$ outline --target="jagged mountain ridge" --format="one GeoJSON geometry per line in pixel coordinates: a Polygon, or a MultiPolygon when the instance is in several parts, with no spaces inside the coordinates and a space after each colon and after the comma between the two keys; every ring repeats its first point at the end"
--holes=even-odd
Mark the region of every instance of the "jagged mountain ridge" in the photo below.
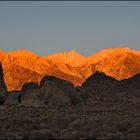
{"type": "Polygon", "coordinates": [[[67,80],[71,82],[76,86],[80,86],[86,79],[97,71],[102,72],[103,72],[107,75],[112,77],[118,80],[126,79],[131,77],[139,73],[140,73],[140,51],[135,51],[128,48],[119,48],[113,49],[109,48],[101,51],[86,58],[77,53],[75,50],[69,51],[71,52],[59,53],[48,56],[39,56],[31,51],[27,50],[19,50],[11,52],[5,53],[7,52],[0,51],[0,60],[2,64],[4,73],[4,77],[8,90],[17,90],[21,89],[21,88],[24,83],[31,82],[37,82],[46,75],[52,75],[62,79],[67,80]],[[23,68],[24,77],[27,77],[23,79],[29,79],[27,80],[22,80],[23,78],[21,70],[23,68]],[[10,81],[14,80],[13,85],[10,81]],[[14,75],[19,75],[18,78],[14,75]],[[18,69],[20,69],[20,71],[18,74],[18,69]],[[38,77],[38,74],[40,78],[35,78],[38,77]],[[35,73],[33,74],[28,74],[30,73],[35,73]],[[32,75],[32,78],[29,77],[32,75]],[[21,83],[18,81],[22,81],[21,83]],[[18,83],[17,85],[14,83],[18,83]]]}

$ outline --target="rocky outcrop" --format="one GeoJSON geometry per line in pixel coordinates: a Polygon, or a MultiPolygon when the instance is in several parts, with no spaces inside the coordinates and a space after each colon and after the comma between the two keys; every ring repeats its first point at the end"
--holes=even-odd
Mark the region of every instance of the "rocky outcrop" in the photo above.
{"type": "Polygon", "coordinates": [[[4,89],[2,88],[6,89],[6,86],[4,80],[3,69],[1,63],[0,64],[0,89],[4,89]]]}
{"type": "Polygon", "coordinates": [[[82,86],[87,92],[90,97],[99,97],[103,99],[106,98],[111,98],[118,99],[118,98],[122,99],[129,98],[133,97],[140,98],[140,83],[139,85],[140,80],[140,76],[139,74],[129,79],[127,79],[119,81],[113,78],[108,76],[101,72],[97,72],[91,76],[84,82],[82,86]]]}
{"type": "Polygon", "coordinates": [[[5,101],[8,95],[6,86],[4,80],[4,78],[2,66],[0,62],[0,104],[3,104],[5,101]]]}
{"type": "Polygon", "coordinates": [[[18,102],[22,105],[27,106],[45,106],[49,105],[58,106],[64,106],[72,104],[76,104],[81,102],[84,100],[85,94],[82,90],[79,90],[75,88],[73,84],[69,82],[62,79],[57,78],[53,76],[45,76],[41,81],[39,87],[38,86],[36,83],[28,83],[24,85],[23,84],[22,91],[20,94],[14,92],[10,94],[14,94],[10,96],[9,96],[8,100],[6,103],[7,105],[10,101],[14,101],[13,105],[16,102],[18,102]],[[15,99],[17,100],[14,100],[15,99]]]}
{"type": "Polygon", "coordinates": [[[21,91],[25,92],[25,91],[29,90],[36,89],[39,87],[37,83],[33,82],[28,82],[30,83],[25,83],[22,87],[21,91]]]}
{"type": "Polygon", "coordinates": [[[92,94],[93,96],[97,95],[100,96],[98,95],[103,96],[105,93],[107,97],[108,96],[109,96],[115,92],[113,91],[117,91],[118,89],[119,81],[118,81],[113,78],[108,76],[103,73],[97,71],[96,73],[91,76],[83,83],[82,87],[85,88],[90,95],[92,94]]]}
{"type": "Polygon", "coordinates": [[[29,90],[25,92],[22,94],[21,95],[21,104],[25,106],[42,106],[46,105],[44,106],[50,105],[57,106],[61,106],[65,105],[70,104],[70,100],[63,91],[63,90],[60,89],[52,83],[51,82],[49,83],[44,87],[41,87],[37,89],[31,90],[29,90]]]}
{"type": "Polygon", "coordinates": [[[70,98],[72,103],[75,104],[79,102],[81,102],[82,99],[81,96],[83,93],[84,92],[78,92],[74,86],[73,84],[68,81],[54,77],[55,76],[46,76],[41,80],[40,85],[41,86],[47,87],[45,86],[49,85],[47,84],[51,82],[52,83],[57,87],[60,89],[70,98]]]}

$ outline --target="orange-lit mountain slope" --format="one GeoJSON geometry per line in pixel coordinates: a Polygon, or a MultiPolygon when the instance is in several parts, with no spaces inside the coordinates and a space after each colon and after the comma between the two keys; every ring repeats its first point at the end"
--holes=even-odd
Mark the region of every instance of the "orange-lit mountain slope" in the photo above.
{"type": "Polygon", "coordinates": [[[23,68],[23,67],[12,64],[11,66],[11,64],[9,65],[3,69],[5,76],[5,80],[8,90],[20,90],[22,86],[26,83],[31,82],[35,82],[39,83],[42,77],[42,76],[37,73],[25,68],[23,68]]]}
{"type": "Polygon", "coordinates": [[[101,50],[101,51],[86,58],[82,56],[75,51],[73,50],[69,52],[61,53],[54,54],[49,56],[39,56],[30,51],[26,50],[19,50],[11,52],[5,53],[7,52],[0,51],[0,60],[2,64],[3,68],[5,81],[8,88],[8,90],[12,90],[21,89],[21,88],[24,83],[31,82],[38,82],[39,84],[40,79],[44,77],[46,75],[53,75],[59,78],[61,78],[70,81],[75,85],[78,86],[82,84],[86,79],[96,71],[100,71],[119,80],[129,78],[136,74],[140,73],[140,51],[135,51],[128,48],[118,48],[114,49],[108,48],[110,49],[101,50]]]}
{"type": "Polygon", "coordinates": [[[115,49],[108,49],[101,51],[98,53],[94,55],[89,57],[90,66],[92,67],[92,64],[94,68],[95,63],[97,63],[95,67],[96,72],[97,71],[100,71],[105,73],[110,76],[114,77],[115,79],[120,80],[132,77],[133,76],[136,74],[140,73],[140,53],[139,51],[135,51],[128,48],[117,48],[115,49]]]}
{"type": "Polygon", "coordinates": [[[2,60],[5,54],[5,51],[4,53],[1,49],[0,52],[0,60],[2,60]]]}
{"type": "Polygon", "coordinates": [[[40,57],[36,55],[30,51],[26,50],[20,50],[12,52],[8,53],[5,53],[3,58],[3,54],[2,54],[0,59],[3,67],[4,72],[4,76],[6,84],[8,88],[8,90],[14,90],[12,89],[18,90],[16,89],[21,89],[22,85],[25,83],[33,81],[34,82],[39,82],[40,78],[41,77],[42,78],[46,75],[53,75],[59,78],[64,78],[62,79],[68,80],[72,82],[76,85],[79,85],[79,83],[82,83],[81,77],[79,76],[77,71],[72,68],[72,67],[68,65],[63,63],[58,65],[55,62],[43,57],[40,57]],[[41,76],[40,77],[39,78],[35,78],[38,77],[37,75],[41,76]],[[12,86],[12,82],[13,80],[13,84],[12,86]]]}

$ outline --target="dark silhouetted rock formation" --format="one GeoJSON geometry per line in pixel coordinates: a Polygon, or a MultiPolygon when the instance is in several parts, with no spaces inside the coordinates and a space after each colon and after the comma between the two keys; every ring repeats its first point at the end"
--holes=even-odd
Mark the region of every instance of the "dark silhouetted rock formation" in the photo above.
{"type": "Polygon", "coordinates": [[[22,105],[29,106],[39,106],[50,105],[61,106],[71,104],[76,104],[83,101],[83,92],[79,92],[73,85],[73,84],[65,80],[57,78],[53,76],[46,76],[41,80],[39,88],[35,83],[28,83],[23,86],[22,91],[23,93],[19,96],[22,105]]]}
{"type": "Polygon", "coordinates": [[[98,96],[109,96],[114,93],[114,91],[118,90],[117,88],[119,84],[119,81],[118,81],[113,78],[108,76],[103,73],[101,73],[97,71],[96,73],[91,76],[83,83],[82,87],[86,89],[89,95],[98,96]]]}
{"type": "Polygon", "coordinates": [[[38,84],[34,82],[28,82],[30,83],[25,83],[22,87],[21,91],[25,91],[34,89],[38,88],[38,84]]]}
{"type": "Polygon", "coordinates": [[[41,80],[40,84],[41,88],[43,85],[44,87],[49,83],[51,82],[57,87],[61,90],[71,99],[71,103],[74,104],[75,104],[82,101],[81,95],[83,94],[82,92],[78,92],[72,83],[68,81],[54,77],[55,76],[47,76],[47,75],[41,80]]]}
{"type": "Polygon", "coordinates": [[[4,78],[2,66],[0,62],[0,104],[3,104],[6,99],[8,95],[6,86],[4,80],[4,78]]]}
{"type": "Polygon", "coordinates": [[[97,71],[96,73],[91,76],[83,83],[82,88],[83,86],[85,90],[86,89],[88,94],[93,97],[108,98],[113,98],[115,99],[120,98],[124,99],[130,97],[140,97],[140,76],[139,74],[129,79],[121,80],[123,81],[118,81],[113,78],[108,76],[101,72],[101,73],[97,71]]]}
{"type": "Polygon", "coordinates": [[[60,89],[52,83],[51,82],[49,83],[44,87],[44,86],[37,89],[31,90],[29,90],[25,92],[22,94],[21,95],[21,104],[27,106],[38,106],[51,105],[58,106],[70,104],[70,100],[63,91],[63,90],[60,89]]]}

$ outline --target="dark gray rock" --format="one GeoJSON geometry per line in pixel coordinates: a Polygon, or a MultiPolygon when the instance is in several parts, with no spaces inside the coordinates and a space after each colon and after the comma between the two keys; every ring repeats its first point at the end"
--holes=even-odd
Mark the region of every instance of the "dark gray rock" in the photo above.
{"type": "Polygon", "coordinates": [[[90,97],[91,96],[103,96],[101,97],[107,96],[105,97],[112,95],[114,92],[115,90],[115,92],[118,91],[118,88],[117,88],[119,84],[119,81],[118,81],[113,78],[108,76],[103,73],[101,73],[97,71],[98,72],[96,72],[87,79],[82,85],[82,87],[86,89],[90,97]]]}
{"type": "Polygon", "coordinates": [[[44,86],[43,87],[47,86],[48,83],[51,82],[57,86],[55,87],[57,87],[62,90],[63,90],[64,93],[71,99],[71,103],[74,104],[75,104],[79,103],[83,101],[82,98],[82,93],[78,91],[77,90],[71,82],[61,79],[57,78],[53,76],[47,76],[47,75],[41,80],[40,85],[40,87],[44,86]]]}
{"type": "Polygon", "coordinates": [[[37,89],[27,91],[22,94],[21,95],[21,104],[27,106],[39,106],[50,105],[61,106],[65,105],[70,104],[71,101],[70,100],[63,91],[64,90],[59,89],[54,83],[50,82],[48,82],[48,83],[45,87],[41,87],[37,89]]]}
{"type": "Polygon", "coordinates": [[[77,88],[76,86],[76,91],[80,93],[79,94],[81,95],[81,97],[83,100],[84,101],[88,98],[88,94],[87,90],[83,87],[78,86],[77,88]]]}
{"type": "Polygon", "coordinates": [[[129,79],[124,79],[126,80],[119,81],[111,77],[104,74],[104,73],[96,71],[93,75],[92,75],[83,83],[81,87],[87,90],[88,96],[93,98],[106,99],[106,98],[110,100],[110,99],[112,100],[113,99],[114,101],[122,99],[131,98],[133,97],[140,98],[140,74],[137,75],[129,79]]]}
{"type": "Polygon", "coordinates": [[[133,89],[140,89],[140,81],[139,83],[140,79],[140,74],[136,74],[136,75],[128,79],[125,79],[120,82],[124,85],[125,90],[126,88],[127,90],[132,88],[133,89]]]}
{"type": "Polygon", "coordinates": [[[26,83],[23,85],[21,90],[24,91],[35,89],[36,89],[38,88],[38,84],[34,82],[28,82],[30,83],[26,83]]]}
{"type": "Polygon", "coordinates": [[[7,88],[5,84],[4,79],[3,71],[1,63],[0,64],[0,105],[4,104],[4,103],[8,96],[7,88]]]}

